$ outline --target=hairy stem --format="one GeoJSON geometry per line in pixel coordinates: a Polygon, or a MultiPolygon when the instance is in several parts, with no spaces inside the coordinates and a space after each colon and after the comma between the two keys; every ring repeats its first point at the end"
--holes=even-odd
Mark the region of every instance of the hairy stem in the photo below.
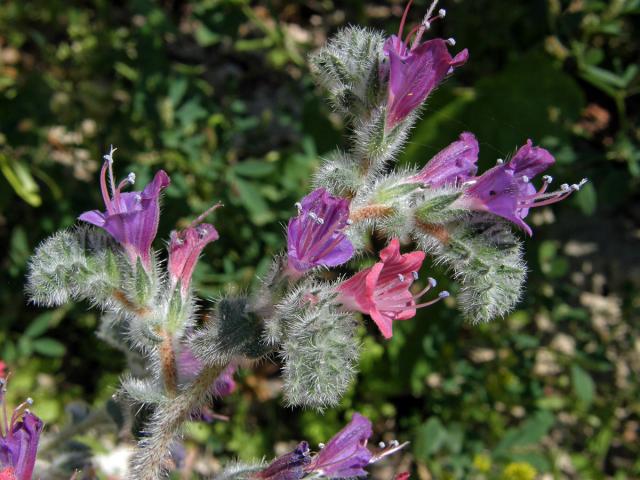
{"type": "Polygon", "coordinates": [[[191,384],[190,384],[177,396],[164,402],[157,407],[147,425],[146,436],[139,441],[138,446],[130,462],[130,478],[134,480],[158,480],[165,474],[165,465],[170,449],[181,429],[183,424],[193,412],[202,406],[207,400],[211,391],[211,386],[224,367],[214,367],[205,367],[191,384]]]}

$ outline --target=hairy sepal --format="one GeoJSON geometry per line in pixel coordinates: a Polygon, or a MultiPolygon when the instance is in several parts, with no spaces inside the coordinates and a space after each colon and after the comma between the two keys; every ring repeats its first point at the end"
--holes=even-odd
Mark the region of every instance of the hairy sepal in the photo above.
{"type": "Polygon", "coordinates": [[[523,258],[522,244],[507,223],[490,214],[476,214],[462,221],[444,226],[422,225],[416,229],[415,237],[419,245],[425,250],[431,251],[437,262],[444,264],[452,270],[455,278],[461,285],[461,292],[456,298],[464,315],[473,323],[486,322],[505,315],[513,309],[521,297],[526,276],[526,264],[523,258]]]}
{"type": "Polygon", "coordinates": [[[197,331],[190,339],[190,343],[193,353],[203,362],[207,365],[224,365],[237,358],[257,360],[272,352],[272,348],[263,341],[264,331],[263,320],[251,309],[249,300],[245,297],[229,297],[221,299],[217,304],[214,317],[202,328],[197,331]]]}
{"type": "Polygon", "coordinates": [[[379,32],[355,26],[351,26],[341,30],[318,52],[310,57],[311,68],[319,84],[327,90],[333,107],[347,117],[355,117],[362,116],[382,102],[383,96],[382,82],[379,77],[379,68],[383,53],[382,48],[384,41],[384,36],[379,32]]]}

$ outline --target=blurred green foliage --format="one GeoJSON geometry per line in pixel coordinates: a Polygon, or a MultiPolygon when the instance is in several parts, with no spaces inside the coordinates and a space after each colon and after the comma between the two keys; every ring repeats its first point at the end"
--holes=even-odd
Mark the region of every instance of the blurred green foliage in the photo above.
{"type": "MultiPolygon", "coordinates": [[[[355,409],[373,418],[378,435],[412,441],[411,447],[374,474],[386,480],[411,464],[417,478],[459,479],[607,478],[640,478],[640,323],[639,183],[640,169],[638,0],[555,0],[517,1],[462,0],[443,3],[449,14],[433,31],[471,49],[471,60],[430,99],[401,161],[422,164],[465,129],[476,133],[481,143],[481,162],[485,167],[510,153],[528,137],[550,149],[559,161],[552,174],[561,182],[588,177],[594,181],[570,202],[532,215],[536,233],[527,246],[531,272],[528,288],[518,312],[488,325],[464,325],[451,300],[400,324],[392,341],[384,342],[370,329],[362,328],[363,354],[358,380],[340,407],[324,414],[285,410],[278,401],[278,364],[270,363],[242,371],[241,389],[217,408],[231,420],[188,428],[188,444],[220,459],[270,456],[287,441],[304,438],[314,443],[328,439],[355,409]]],[[[101,157],[111,143],[117,146],[116,171],[123,177],[131,168],[143,184],[156,168],[165,168],[173,180],[165,198],[160,238],[220,200],[226,205],[214,218],[222,239],[208,248],[194,278],[205,299],[222,290],[244,289],[265,270],[269,257],[284,246],[283,224],[294,211],[293,203],[306,193],[319,157],[340,144],[343,127],[310,79],[304,58],[338,28],[351,22],[395,32],[403,6],[400,2],[318,0],[310,2],[228,0],[8,1],[0,5],[0,356],[14,371],[11,398],[32,395],[38,412],[54,429],[64,421],[64,405],[82,398],[99,407],[113,392],[126,361],[95,337],[96,314],[75,306],[46,311],[27,305],[22,293],[25,264],[34,247],[51,232],[73,224],[78,213],[101,205],[96,179],[101,157]]],[[[410,21],[419,21],[427,2],[415,1],[410,21]]],[[[446,272],[434,271],[444,281],[446,272]]]]}

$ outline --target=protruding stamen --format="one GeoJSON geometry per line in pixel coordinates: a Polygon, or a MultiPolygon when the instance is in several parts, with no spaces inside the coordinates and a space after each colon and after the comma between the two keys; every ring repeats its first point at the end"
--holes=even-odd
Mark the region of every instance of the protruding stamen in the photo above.
{"type": "Polygon", "coordinates": [[[135,199],[136,203],[141,203],[142,198],[141,193],[140,195],[139,193],[135,195],[135,199]]]}
{"type": "Polygon", "coordinates": [[[549,175],[544,175],[542,178],[545,183],[550,184],[553,182],[553,177],[549,175]]]}
{"type": "Polygon", "coordinates": [[[530,180],[528,176],[524,175],[521,178],[521,179],[523,182],[524,183],[529,183],[530,180]]]}
{"type": "Polygon", "coordinates": [[[431,288],[435,288],[437,286],[437,282],[434,278],[430,277],[429,277],[427,281],[431,288]]]}
{"type": "Polygon", "coordinates": [[[414,272],[410,272],[412,273],[412,276],[415,282],[417,279],[418,281],[419,275],[417,271],[412,271],[414,272]]]}
{"type": "Polygon", "coordinates": [[[324,443],[320,443],[319,442],[318,447],[320,450],[324,448],[325,446],[325,444],[324,443]]]}
{"type": "Polygon", "coordinates": [[[500,165],[504,164],[504,159],[500,158],[499,157],[496,161],[497,166],[498,165],[500,165]]]}
{"type": "Polygon", "coordinates": [[[298,211],[298,213],[300,213],[302,209],[302,206],[300,202],[296,202],[294,205],[298,211]]]}
{"type": "Polygon", "coordinates": [[[324,219],[322,217],[318,217],[316,220],[317,223],[321,225],[325,224],[324,223],[324,219]]]}
{"type": "Polygon", "coordinates": [[[446,10],[443,8],[442,8],[438,10],[438,15],[440,18],[444,18],[446,15],[446,10]]]}
{"type": "Polygon", "coordinates": [[[136,179],[136,175],[134,172],[130,172],[127,177],[127,179],[128,183],[132,185],[135,184],[136,179]]]}
{"type": "Polygon", "coordinates": [[[447,290],[439,292],[438,296],[442,299],[447,298],[451,295],[450,294],[447,290]]]}
{"type": "Polygon", "coordinates": [[[218,202],[209,208],[195,219],[194,220],[189,226],[194,227],[198,225],[204,221],[206,217],[219,208],[223,207],[224,205],[220,202],[218,202]]]}
{"type": "Polygon", "coordinates": [[[446,44],[447,42],[450,46],[454,46],[456,45],[456,41],[453,37],[446,39],[446,44]]]}
{"type": "Polygon", "coordinates": [[[352,225],[353,223],[354,222],[350,219],[347,219],[345,223],[348,225],[352,225]]]}
{"type": "Polygon", "coordinates": [[[400,273],[399,275],[398,273],[398,278],[401,283],[403,283],[405,279],[404,275],[400,273]]]}
{"type": "Polygon", "coordinates": [[[32,406],[34,404],[34,400],[30,397],[28,397],[25,401],[25,403],[29,405],[30,406],[32,406]]]}
{"type": "Polygon", "coordinates": [[[378,447],[382,449],[386,448],[386,446],[385,442],[381,441],[378,443],[378,447]]]}
{"type": "Polygon", "coordinates": [[[395,439],[391,441],[389,445],[392,448],[394,448],[398,446],[399,445],[399,441],[395,439]]]}
{"type": "Polygon", "coordinates": [[[462,183],[461,186],[466,187],[471,186],[477,183],[477,180],[469,180],[462,183]]]}

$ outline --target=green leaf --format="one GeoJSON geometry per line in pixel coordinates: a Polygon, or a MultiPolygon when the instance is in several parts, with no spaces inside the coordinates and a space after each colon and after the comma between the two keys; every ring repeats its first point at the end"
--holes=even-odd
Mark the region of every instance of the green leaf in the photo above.
{"type": "Polygon", "coordinates": [[[597,195],[596,190],[591,183],[586,183],[574,196],[574,201],[580,209],[584,214],[590,216],[594,214],[597,206],[597,195]]]}
{"type": "Polygon", "coordinates": [[[24,336],[31,338],[35,338],[40,336],[49,329],[53,314],[53,312],[45,312],[34,319],[28,326],[24,332],[24,336]]]}
{"type": "Polygon", "coordinates": [[[63,356],[66,352],[66,347],[60,342],[56,340],[49,338],[40,338],[32,341],[32,347],[34,351],[43,355],[51,357],[59,357],[63,356]]]}
{"type": "Polygon", "coordinates": [[[589,373],[577,365],[573,365],[571,369],[571,377],[574,390],[577,397],[587,406],[591,404],[594,398],[595,388],[594,382],[589,373]]]}
{"type": "Polygon", "coordinates": [[[252,220],[256,225],[263,225],[271,222],[274,218],[274,214],[270,209],[256,185],[236,177],[233,181],[242,202],[249,212],[252,220]]]}
{"type": "Polygon", "coordinates": [[[233,170],[236,174],[247,177],[262,177],[266,176],[270,174],[275,170],[275,166],[272,164],[264,161],[254,160],[246,160],[233,166],[233,170]]]}
{"type": "Polygon", "coordinates": [[[427,460],[429,456],[438,451],[446,440],[447,436],[447,432],[440,420],[436,417],[432,417],[418,428],[414,449],[415,456],[422,460],[427,460]]]}

